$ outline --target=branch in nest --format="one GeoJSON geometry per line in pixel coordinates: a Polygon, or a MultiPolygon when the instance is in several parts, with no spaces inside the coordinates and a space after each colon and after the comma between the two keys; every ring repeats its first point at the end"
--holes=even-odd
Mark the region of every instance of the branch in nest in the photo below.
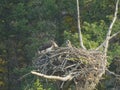
{"type": "Polygon", "coordinates": [[[30,72],[33,74],[47,79],[57,80],[64,81],[68,81],[69,79],[69,81],[73,79],[73,78],[72,74],[70,74],[64,77],[56,76],[51,76],[43,74],[33,71],[30,72]]]}

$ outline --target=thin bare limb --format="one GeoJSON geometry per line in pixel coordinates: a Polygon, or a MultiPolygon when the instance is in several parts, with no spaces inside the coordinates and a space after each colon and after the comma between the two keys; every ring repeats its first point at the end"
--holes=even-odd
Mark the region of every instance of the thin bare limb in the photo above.
{"type": "Polygon", "coordinates": [[[98,50],[105,46],[106,39],[101,45],[96,48],[96,50],[98,50]]]}
{"type": "Polygon", "coordinates": [[[113,34],[110,38],[111,39],[118,35],[119,33],[120,35],[120,31],[116,32],[118,33],[113,34]]]}
{"type": "MultiPolygon", "coordinates": [[[[108,40],[110,40],[119,34],[120,34],[120,31],[118,31],[118,32],[114,34],[111,36],[110,35],[110,39],[108,40]]],[[[106,39],[100,46],[95,49],[98,50],[104,46],[106,41],[106,39]]]]}
{"type": "Polygon", "coordinates": [[[17,80],[21,80],[31,74],[32,73],[28,73],[24,75],[17,80]]]}
{"type": "Polygon", "coordinates": [[[112,30],[114,24],[117,18],[118,8],[119,0],[117,0],[116,5],[114,16],[114,17],[111,24],[110,25],[110,26],[108,30],[107,36],[106,37],[105,48],[104,51],[106,57],[107,54],[108,47],[109,45],[109,41],[112,30]]]}
{"type": "Polygon", "coordinates": [[[98,48],[102,46],[105,46],[104,53],[105,57],[107,54],[108,47],[109,45],[109,41],[111,38],[111,34],[113,26],[117,18],[118,8],[119,0],[117,0],[115,10],[114,16],[112,21],[109,27],[106,37],[106,39],[98,48]]]}
{"type": "Polygon", "coordinates": [[[79,40],[81,48],[86,49],[84,45],[83,44],[82,36],[80,23],[80,15],[79,4],[79,0],[77,0],[77,12],[78,20],[77,18],[78,22],[78,32],[79,40]]]}
{"type": "Polygon", "coordinates": [[[116,77],[120,77],[120,75],[117,74],[108,70],[109,69],[106,69],[107,73],[110,73],[108,74],[112,75],[116,77]]]}
{"type": "Polygon", "coordinates": [[[47,79],[57,80],[64,81],[72,80],[73,78],[71,74],[68,75],[64,77],[56,76],[51,76],[43,74],[33,71],[30,72],[33,74],[47,79]]]}

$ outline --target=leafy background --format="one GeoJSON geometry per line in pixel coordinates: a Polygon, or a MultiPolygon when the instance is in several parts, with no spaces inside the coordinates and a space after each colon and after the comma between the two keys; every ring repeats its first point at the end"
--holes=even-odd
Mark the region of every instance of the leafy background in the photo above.
{"type": "MultiPolygon", "coordinates": [[[[25,74],[30,72],[33,68],[32,65],[32,61],[34,58],[36,54],[39,47],[40,46],[44,43],[52,39],[54,39],[59,45],[60,46],[64,45],[64,43],[68,38],[72,43],[72,44],[79,48],[77,25],[77,20],[76,1],[74,0],[1,0],[0,3],[0,73],[1,71],[0,80],[0,87],[4,90],[56,90],[52,82],[47,84],[47,87],[45,88],[46,84],[39,81],[38,77],[32,76],[34,75],[29,75],[25,78],[21,80],[18,79],[21,77],[25,74]]],[[[93,49],[97,47],[103,42],[110,23],[113,17],[113,15],[115,7],[115,1],[117,0],[80,0],[80,7],[81,25],[83,36],[84,43],[88,50],[89,49],[93,49]]],[[[108,58],[109,64],[111,63],[114,57],[119,56],[120,56],[120,35],[117,35],[115,38],[110,41],[110,44],[108,54],[108,58]]],[[[113,32],[111,33],[114,33],[120,30],[120,8],[119,10],[118,17],[116,22],[113,28],[113,32]]]]}

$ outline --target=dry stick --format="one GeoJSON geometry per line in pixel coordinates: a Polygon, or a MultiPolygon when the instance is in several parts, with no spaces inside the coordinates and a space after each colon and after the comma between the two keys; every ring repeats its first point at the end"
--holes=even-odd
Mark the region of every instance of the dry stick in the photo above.
{"type": "Polygon", "coordinates": [[[113,72],[108,70],[109,69],[106,69],[107,73],[108,73],[115,76],[116,77],[120,77],[120,75],[117,74],[113,72]]]}
{"type": "MultiPolygon", "coordinates": [[[[120,31],[118,31],[118,32],[114,34],[111,36],[110,35],[110,39],[108,40],[110,40],[119,34],[120,34],[120,31]]],[[[100,46],[95,49],[98,50],[105,45],[106,39],[100,46]]]]}
{"type": "Polygon", "coordinates": [[[78,22],[78,32],[79,40],[81,48],[86,49],[84,45],[83,44],[82,36],[80,24],[80,16],[79,5],[79,1],[77,0],[77,10],[78,22]]]}
{"type": "Polygon", "coordinates": [[[56,76],[51,76],[43,74],[33,71],[30,72],[33,74],[47,79],[57,80],[66,81],[74,79],[73,78],[71,74],[68,75],[64,77],[56,76]]]}
{"type": "Polygon", "coordinates": [[[120,31],[116,32],[118,33],[113,34],[110,38],[111,39],[119,34],[120,34],[120,31]]]}
{"type": "Polygon", "coordinates": [[[17,80],[21,80],[27,76],[31,74],[32,73],[28,73],[24,75],[17,80]]]}

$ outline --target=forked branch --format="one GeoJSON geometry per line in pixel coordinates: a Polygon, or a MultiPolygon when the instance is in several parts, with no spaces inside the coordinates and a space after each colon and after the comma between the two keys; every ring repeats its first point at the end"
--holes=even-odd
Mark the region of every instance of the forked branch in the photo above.
{"type": "Polygon", "coordinates": [[[98,49],[103,46],[105,47],[104,50],[105,57],[107,54],[107,52],[109,44],[109,40],[119,33],[119,32],[114,34],[111,36],[112,29],[115,22],[117,18],[118,8],[119,0],[117,0],[115,10],[114,16],[112,21],[109,27],[106,37],[105,41],[96,49],[98,49]]]}
{"type": "Polygon", "coordinates": [[[117,18],[118,8],[119,0],[117,0],[116,5],[114,16],[114,17],[111,24],[110,25],[109,30],[108,28],[108,32],[106,36],[105,48],[104,51],[106,57],[107,53],[107,52],[109,44],[110,37],[112,30],[114,24],[117,18]]]}

